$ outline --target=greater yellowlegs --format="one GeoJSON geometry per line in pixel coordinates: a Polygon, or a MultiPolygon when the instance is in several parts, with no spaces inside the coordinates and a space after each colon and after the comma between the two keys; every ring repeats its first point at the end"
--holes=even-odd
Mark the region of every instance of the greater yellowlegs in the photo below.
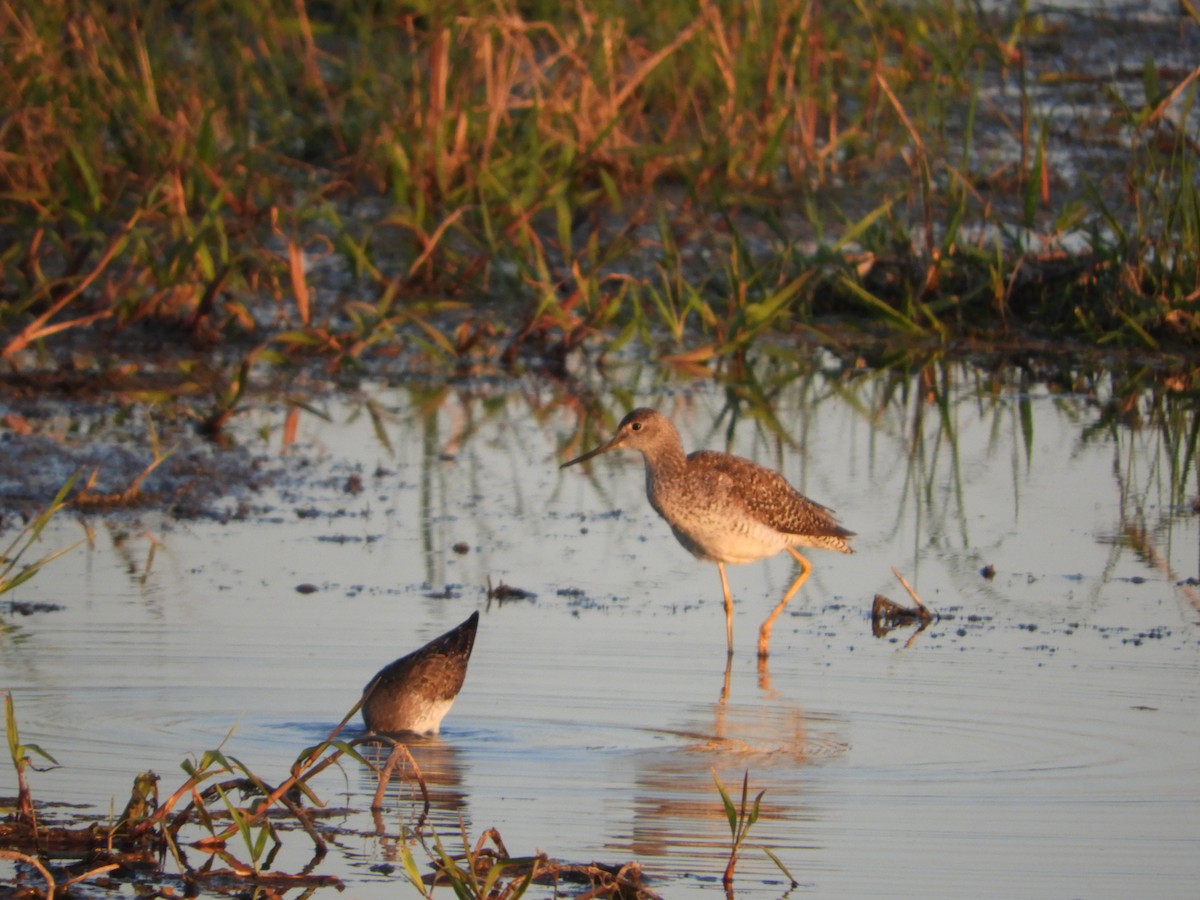
{"type": "Polygon", "coordinates": [[[799,545],[852,553],[848,540],[854,533],[839,526],[829,509],[801,495],[780,474],[740,457],[716,451],[699,451],[685,455],[678,432],[670,420],[653,409],[638,408],[624,417],[610,441],[561,465],[570,466],[618,448],[637,450],[644,456],[647,494],[652,506],[669,525],[678,541],[697,558],[716,562],[721,577],[727,623],[728,653],[733,654],[732,603],[724,564],[759,561],[787,549],[802,569],[784,596],[761,626],[758,647],[759,658],[766,658],[773,623],[809,575],[813,566],[794,548],[799,545]]]}
{"type": "Polygon", "coordinates": [[[464,682],[477,628],[479,616],[477,610],[464,622],[418,649],[383,668],[365,688],[361,711],[367,729],[375,733],[390,734],[404,732],[423,734],[438,733],[442,720],[452,705],[464,682]]]}

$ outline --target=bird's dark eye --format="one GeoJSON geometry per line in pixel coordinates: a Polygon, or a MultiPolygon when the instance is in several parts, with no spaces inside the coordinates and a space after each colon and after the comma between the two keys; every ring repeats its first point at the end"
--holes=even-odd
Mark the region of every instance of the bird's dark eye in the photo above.
{"type": "Polygon", "coordinates": [[[640,431],[642,427],[642,423],[638,422],[633,422],[630,427],[632,431],[640,431]]]}

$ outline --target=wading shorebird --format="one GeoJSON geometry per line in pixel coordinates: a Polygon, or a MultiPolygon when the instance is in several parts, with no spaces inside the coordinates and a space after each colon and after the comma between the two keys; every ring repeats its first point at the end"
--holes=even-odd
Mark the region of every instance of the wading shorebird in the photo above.
{"type": "Polygon", "coordinates": [[[652,506],[669,525],[678,541],[697,558],[717,562],[723,589],[729,654],[733,653],[732,624],[733,607],[724,564],[755,562],[787,550],[796,560],[802,570],[760,628],[758,657],[766,659],[772,624],[812,571],[811,563],[794,549],[797,545],[853,553],[847,539],[855,534],[838,525],[831,510],[801,495],[780,474],[741,457],[714,451],[697,451],[685,456],[679,433],[669,419],[653,409],[639,407],[624,417],[610,441],[561,465],[571,466],[610,451],[622,448],[639,451],[644,457],[647,495],[652,506]]]}
{"type": "Polygon", "coordinates": [[[439,731],[441,722],[452,705],[464,682],[478,624],[477,610],[461,624],[380,670],[365,688],[361,708],[362,717],[368,730],[380,734],[408,732],[419,734],[433,734],[439,731]]]}

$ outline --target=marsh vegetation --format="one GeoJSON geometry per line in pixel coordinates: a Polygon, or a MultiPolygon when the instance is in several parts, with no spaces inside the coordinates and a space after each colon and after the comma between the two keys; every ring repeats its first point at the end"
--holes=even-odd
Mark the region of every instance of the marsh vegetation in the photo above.
{"type": "MultiPolygon", "coordinates": [[[[415,358],[470,367],[484,361],[555,360],[592,335],[614,346],[636,339],[699,365],[745,349],[763,333],[822,335],[821,316],[861,330],[943,345],[960,338],[1050,335],[1118,347],[1192,346],[1197,336],[1196,35],[1194,12],[1116,20],[1086,13],[926,0],[900,4],[719,4],[599,3],[571,6],[464,2],[395,12],[371,3],[47,3],[2,9],[3,92],[10,100],[0,164],[4,359],[26,369],[55,344],[89,348],[100,333],[192,348],[188,368],[177,362],[160,375],[208,389],[213,425],[236,400],[248,367],[316,356],[343,367],[379,353],[411,366],[415,358]]],[[[118,338],[77,363],[111,379],[132,375],[145,358],[118,338]]]]}

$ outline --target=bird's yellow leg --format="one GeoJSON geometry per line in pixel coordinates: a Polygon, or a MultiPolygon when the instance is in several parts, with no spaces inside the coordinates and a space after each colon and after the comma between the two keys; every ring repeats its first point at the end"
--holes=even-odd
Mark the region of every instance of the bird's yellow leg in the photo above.
{"type": "Polygon", "coordinates": [[[792,547],[787,547],[788,551],[792,554],[800,566],[801,571],[782,599],[763,623],[760,630],[758,653],[760,659],[765,659],[768,655],[768,647],[771,631],[775,620],[811,573],[812,569],[811,563],[792,547]]]}
{"type": "Polygon", "coordinates": [[[724,562],[717,562],[722,584],[725,609],[727,621],[727,638],[728,654],[733,655],[733,643],[732,634],[733,626],[732,622],[733,614],[733,604],[728,584],[724,562]]]}

